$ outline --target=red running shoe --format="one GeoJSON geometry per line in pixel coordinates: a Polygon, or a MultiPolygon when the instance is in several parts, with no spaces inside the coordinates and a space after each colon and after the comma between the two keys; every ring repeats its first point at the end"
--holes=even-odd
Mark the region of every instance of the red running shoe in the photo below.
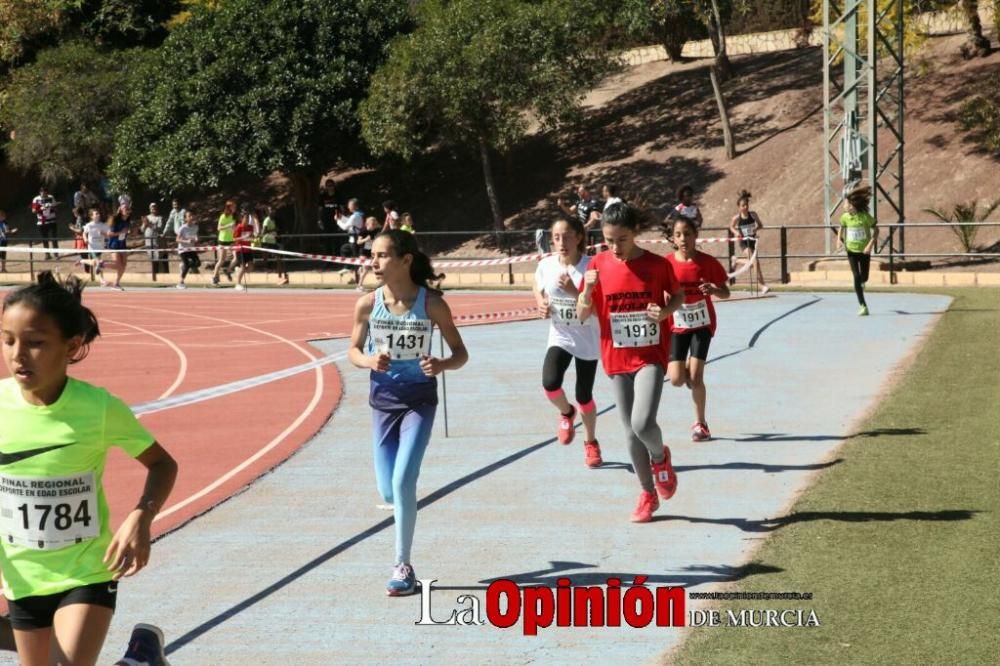
{"type": "Polygon", "coordinates": [[[652,513],[659,508],[659,500],[654,492],[641,491],[637,505],[631,516],[631,522],[644,523],[652,521],[652,513]]]}
{"type": "Polygon", "coordinates": [[[675,494],[677,487],[677,478],[671,463],[671,455],[668,445],[663,445],[664,459],[662,463],[651,463],[654,485],[660,497],[665,500],[669,499],[675,494]]]}
{"type": "Polygon", "coordinates": [[[698,442],[710,440],[712,436],[706,423],[700,422],[696,422],[691,428],[691,437],[692,441],[698,442]]]}
{"type": "Polygon", "coordinates": [[[603,464],[599,443],[597,440],[588,442],[584,442],[585,456],[585,464],[591,468],[595,468],[603,464]]]}
{"type": "Polygon", "coordinates": [[[558,441],[565,446],[571,443],[575,434],[575,430],[573,424],[576,414],[576,408],[571,405],[571,413],[567,415],[560,414],[558,434],[558,441]]]}

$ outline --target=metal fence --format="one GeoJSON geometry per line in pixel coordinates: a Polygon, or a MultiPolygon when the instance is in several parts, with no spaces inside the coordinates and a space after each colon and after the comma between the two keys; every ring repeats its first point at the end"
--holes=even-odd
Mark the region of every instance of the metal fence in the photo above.
{"type": "MultiPolygon", "coordinates": [[[[539,235],[535,230],[480,231],[422,231],[418,233],[421,249],[434,258],[465,261],[485,260],[547,252],[547,229],[539,235]]],[[[1000,260],[1000,251],[974,251],[970,252],[938,251],[928,248],[904,252],[898,251],[898,234],[903,227],[911,232],[923,229],[1000,228],[1000,222],[935,223],[879,224],[880,236],[874,255],[887,261],[891,282],[895,283],[895,271],[910,268],[914,260],[949,259],[979,261],[1000,260]]],[[[826,260],[843,258],[842,254],[790,252],[790,235],[804,233],[820,238],[824,234],[836,234],[836,228],[824,225],[783,225],[763,228],[759,235],[760,250],[757,259],[772,266],[777,262],[778,276],[781,283],[788,283],[790,278],[789,261],[794,260],[826,260]]],[[[169,245],[169,238],[161,238],[157,249],[146,248],[138,238],[133,245],[140,251],[129,255],[129,265],[142,267],[129,272],[148,273],[153,281],[164,274],[177,271],[175,253],[169,245]]],[[[280,238],[283,249],[299,253],[343,256],[349,244],[346,233],[329,234],[285,234],[280,238]]],[[[71,265],[88,253],[80,249],[78,254],[62,254],[57,263],[38,257],[43,252],[41,239],[25,239],[20,245],[36,249],[31,253],[7,252],[8,272],[28,272],[33,275],[44,268],[71,265]]],[[[732,242],[707,245],[701,249],[730,264],[741,257],[729,228],[705,226],[701,231],[701,237],[729,238],[732,242]]],[[[337,264],[308,257],[284,256],[283,260],[290,270],[336,270],[337,264]]],[[[268,272],[275,267],[262,253],[255,256],[256,269],[268,272]]],[[[525,272],[512,262],[505,267],[513,285],[515,272],[525,272]]],[[[57,245],[64,249],[72,246],[73,238],[60,238],[57,245]]],[[[206,256],[203,268],[212,266],[212,257],[206,256]]],[[[671,250],[671,244],[662,244],[661,254],[671,250]]],[[[214,237],[204,237],[205,244],[214,243],[214,237]]],[[[1000,242],[994,242],[991,249],[1000,250],[1000,242]]],[[[108,254],[106,263],[113,263],[108,254]]]]}

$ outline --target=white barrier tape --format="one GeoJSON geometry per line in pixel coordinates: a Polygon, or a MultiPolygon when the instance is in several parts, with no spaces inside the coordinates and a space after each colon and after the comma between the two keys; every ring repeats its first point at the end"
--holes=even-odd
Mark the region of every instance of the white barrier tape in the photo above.
{"type": "Polygon", "coordinates": [[[506,311],[469,315],[459,315],[454,317],[455,322],[486,321],[519,317],[531,315],[537,318],[538,314],[537,308],[526,308],[506,311]]]}
{"type": "Polygon", "coordinates": [[[735,271],[727,273],[728,279],[734,279],[750,269],[755,263],[757,259],[757,255],[759,244],[754,242],[754,250],[751,257],[747,259],[745,265],[735,271]]]}
{"type": "MultiPolygon", "coordinates": [[[[184,248],[184,252],[194,252],[199,253],[225,250],[232,253],[235,247],[246,247],[248,252],[266,253],[297,258],[311,259],[325,262],[359,266],[371,266],[371,261],[366,258],[344,257],[329,255],[296,252],[272,248],[225,245],[214,245],[184,248]]],[[[20,246],[9,246],[4,249],[9,252],[32,254],[55,254],[76,255],[92,253],[104,254],[165,253],[180,253],[180,248],[139,248],[91,250],[79,248],[48,248],[20,246]]],[[[491,266],[501,266],[522,263],[536,262],[556,253],[550,252],[489,259],[461,260],[442,260],[433,262],[434,268],[457,268],[491,266]]],[[[740,239],[735,238],[698,238],[696,243],[729,243],[740,239]]],[[[636,239],[640,243],[658,244],[673,243],[670,239],[636,239]]],[[[605,244],[588,245],[589,250],[602,248],[605,244]]]]}

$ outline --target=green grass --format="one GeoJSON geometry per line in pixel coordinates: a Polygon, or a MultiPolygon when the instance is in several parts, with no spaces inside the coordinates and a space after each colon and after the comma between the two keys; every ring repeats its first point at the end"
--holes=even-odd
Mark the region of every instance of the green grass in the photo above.
{"type": "MultiPolygon", "coordinates": [[[[929,290],[950,295],[955,299],[905,374],[837,454],[845,461],[821,472],[811,489],[794,504],[790,521],[771,535],[753,556],[753,562],[779,568],[781,572],[746,578],[729,590],[813,592],[813,601],[714,601],[725,619],[725,609],[760,608],[802,608],[815,610],[822,626],[810,628],[696,628],[670,662],[678,664],[752,664],[775,663],[828,664],[995,664],[1000,654],[1000,445],[1000,289],[929,290]]],[[[850,381],[846,367],[840,374],[840,381],[850,381]]]]}

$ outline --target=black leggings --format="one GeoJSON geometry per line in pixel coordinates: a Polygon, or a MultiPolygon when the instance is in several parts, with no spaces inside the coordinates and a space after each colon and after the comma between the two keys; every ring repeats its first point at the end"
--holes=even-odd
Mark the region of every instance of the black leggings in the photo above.
{"type": "Polygon", "coordinates": [[[200,260],[196,252],[184,252],[180,254],[181,264],[181,280],[185,279],[190,270],[200,267],[200,260]]]}
{"type": "Polygon", "coordinates": [[[863,285],[868,281],[869,277],[871,258],[869,254],[852,252],[847,252],[849,263],[853,277],[854,287],[859,304],[864,306],[866,304],[864,296],[863,285]]]}
{"type": "Polygon", "coordinates": [[[49,244],[51,238],[51,247],[54,249],[58,248],[57,237],[57,224],[54,222],[38,225],[42,239],[44,248],[49,249],[50,245],[49,244]]]}
{"type": "Polygon", "coordinates": [[[577,404],[585,405],[593,400],[593,388],[596,375],[598,360],[584,360],[575,357],[567,351],[557,346],[553,346],[548,348],[543,365],[543,388],[547,391],[557,391],[562,387],[564,376],[570,364],[571,360],[575,359],[576,379],[575,395],[577,404]]]}

